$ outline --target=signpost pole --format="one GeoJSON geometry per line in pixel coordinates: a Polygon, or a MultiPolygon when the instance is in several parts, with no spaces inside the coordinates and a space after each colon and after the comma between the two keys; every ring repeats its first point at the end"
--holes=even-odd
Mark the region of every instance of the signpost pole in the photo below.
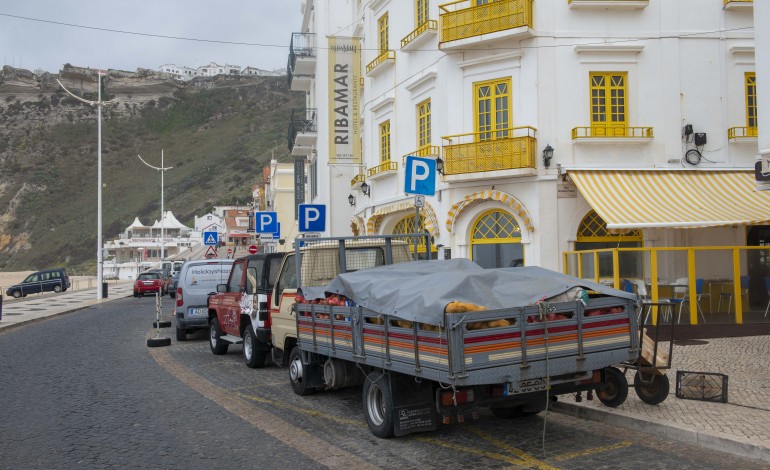
{"type": "MultiPolygon", "coordinates": [[[[416,195],[414,205],[415,203],[415,223],[414,225],[415,229],[414,233],[418,233],[420,228],[419,225],[420,219],[419,215],[419,211],[418,200],[419,196],[416,195]]],[[[418,251],[418,246],[419,238],[414,236],[414,257],[415,261],[419,260],[418,251]]]]}

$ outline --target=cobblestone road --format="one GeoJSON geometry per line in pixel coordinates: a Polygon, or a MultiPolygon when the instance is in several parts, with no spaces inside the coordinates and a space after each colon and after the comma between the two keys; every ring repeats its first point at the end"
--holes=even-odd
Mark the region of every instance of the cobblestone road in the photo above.
{"type": "Polygon", "coordinates": [[[182,343],[173,340],[171,347],[148,349],[144,344],[154,318],[153,299],[119,300],[0,333],[0,401],[4,410],[0,426],[0,468],[366,468],[555,468],[574,469],[629,468],[639,469],[768,468],[761,463],[662,440],[623,429],[553,413],[508,422],[483,412],[478,419],[441,427],[435,432],[382,441],[369,433],[362,416],[360,387],[300,397],[293,394],[285,370],[270,365],[259,371],[243,366],[240,346],[232,346],[227,356],[212,356],[203,332],[182,343]]]}

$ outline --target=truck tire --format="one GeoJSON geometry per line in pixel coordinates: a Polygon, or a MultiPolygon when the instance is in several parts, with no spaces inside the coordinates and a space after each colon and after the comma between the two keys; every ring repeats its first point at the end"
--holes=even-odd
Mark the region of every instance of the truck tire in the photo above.
{"type": "Polygon", "coordinates": [[[22,297],[22,292],[19,290],[14,290],[11,295],[16,299],[18,299],[22,297]]]}
{"type": "Polygon", "coordinates": [[[186,340],[187,330],[179,327],[178,325],[176,328],[176,340],[179,341],[184,341],[186,340]]]}
{"type": "Polygon", "coordinates": [[[364,383],[363,390],[363,409],[365,418],[368,426],[373,435],[380,438],[388,438],[393,437],[394,433],[393,408],[393,401],[390,386],[390,381],[389,376],[380,370],[376,370],[369,373],[364,383]]]}
{"type": "Polygon", "coordinates": [[[605,377],[604,383],[596,389],[599,400],[606,406],[613,407],[617,407],[624,403],[628,394],[628,383],[625,375],[618,369],[614,367],[608,367],[604,369],[605,377]]]}
{"type": "Polygon", "coordinates": [[[209,343],[211,351],[215,355],[222,355],[226,354],[229,346],[229,344],[221,339],[222,333],[218,320],[215,316],[211,321],[209,331],[209,343]]]}
{"type": "Polygon", "coordinates": [[[260,368],[264,367],[267,351],[264,350],[264,346],[257,338],[250,323],[245,328],[243,334],[243,352],[245,364],[250,368],[260,368]]]}
{"type": "Polygon", "coordinates": [[[307,386],[304,377],[304,371],[305,365],[302,363],[300,351],[296,345],[292,350],[289,357],[289,371],[291,386],[296,395],[305,396],[313,393],[315,390],[307,386]]]}
{"type": "Polygon", "coordinates": [[[62,292],[62,287],[59,285],[55,285],[53,290],[54,290],[55,293],[59,293],[62,292]]]}
{"type": "Polygon", "coordinates": [[[653,374],[652,381],[647,383],[643,383],[642,378],[639,371],[637,371],[634,377],[634,388],[639,398],[644,402],[651,405],[657,405],[663,402],[668,397],[670,386],[668,375],[661,375],[653,374]]]}

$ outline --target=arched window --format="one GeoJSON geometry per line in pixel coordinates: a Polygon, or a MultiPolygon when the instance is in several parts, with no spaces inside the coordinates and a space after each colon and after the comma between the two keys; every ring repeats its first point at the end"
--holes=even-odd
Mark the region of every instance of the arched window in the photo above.
{"type": "Polygon", "coordinates": [[[471,234],[471,259],[483,268],[515,267],[524,265],[523,245],[521,243],[521,229],[512,215],[507,212],[495,209],[482,214],[473,227],[471,234]]]}
{"type": "MultiPolygon", "coordinates": [[[[607,229],[606,222],[592,209],[583,219],[578,228],[575,250],[591,250],[611,248],[643,247],[643,239],[641,230],[635,229],[620,233],[611,232],[607,229]]],[[[620,252],[619,257],[620,277],[643,278],[642,269],[642,252],[620,252]]],[[[612,256],[608,253],[600,253],[599,260],[600,277],[612,277],[612,256]]],[[[591,265],[583,264],[583,277],[594,277],[591,265]]]]}
{"type": "MultiPolygon", "coordinates": [[[[393,235],[403,234],[426,233],[428,232],[425,227],[425,217],[420,214],[419,226],[415,227],[415,215],[411,215],[403,218],[395,225],[392,231],[393,235]]],[[[418,243],[418,257],[422,260],[429,259],[426,255],[426,246],[425,239],[421,237],[418,243]]],[[[431,237],[431,254],[430,259],[437,259],[437,249],[433,242],[433,237],[431,237]]]]}

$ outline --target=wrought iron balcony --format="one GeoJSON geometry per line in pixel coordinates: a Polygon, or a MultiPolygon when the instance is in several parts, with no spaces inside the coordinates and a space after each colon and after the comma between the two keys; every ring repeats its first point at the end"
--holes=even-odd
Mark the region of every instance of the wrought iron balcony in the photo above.
{"type": "Polygon", "coordinates": [[[532,28],[533,20],[533,0],[500,0],[481,5],[477,5],[470,0],[460,0],[444,4],[439,6],[441,23],[440,30],[440,42],[442,43],[479,36],[486,34],[522,27],[532,28]]]}
{"type": "Polygon", "coordinates": [[[294,90],[301,90],[305,89],[305,82],[309,80],[314,74],[316,59],[316,54],[315,33],[293,33],[290,45],[290,49],[287,66],[287,76],[290,88],[294,90]],[[295,83],[295,79],[299,79],[300,83],[295,83]],[[294,89],[291,85],[295,85],[294,89]],[[296,85],[300,85],[299,89],[296,85]]]}
{"type": "Polygon", "coordinates": [[[572,140],[588,138],[607,138],[630,139],[635,139],[652,140],[654,136],[652,127],[609,126],[590,126],[586,127],[576,127],[572,129],[572,140]]]}
{"type": "Polygon", "coordinates": [[[435,20],[427,20],[413,31],[401,40],[401,49],[407,49],[409,45],[417,42],[417,39],[430,32],[434,32],[434,36],[438,28],[438,22],[435,20]]]}
{"type": "Polygon", "coordinates": [[[375,59],[366,66],[366,74],[371,76],[383,68],[387,64],[391,64],[395,62],[395,50],[385,50],[380,53],[375,59]]]}
{"type": "Polygon", "coordinates": [[[402,157],[402,165],[405,165],[405,160],[407,156],[428,157],[434,157],[432,158],[440,157],[441,148],[439,146],[427,145],[422,147],[403,156],[402,157]]]}
{"type": "Polygon", "coordinates": [[[367,169],[367,173],[368,177],[375,177],[381,174],[397,171],[398,167],[397,162],[392,161],[388,160],[376,166],[367,169]]]}
{"type": "Polygon", "coordinates": [[[754,138],[758,137],[758,127],[733,127],[728,129],[728,140],[733,141],[739,139],[750,138],[754,138]]]}
{"type": "Polygon", "coordinates": [[[288,130],[288,147],[290,152],[293,152],[296,144],[303,147],[315,144],[317,137],[317,132],[316,109],[293,109],[288,130]]]}
{"type": "Polygon", "coordinates": [[[442,137],[444,160],[444,175],[450,175],[513,169],[536,169],[536,128],[529,126],[525,126],[489,131],[454,135],[442,137]]]}

